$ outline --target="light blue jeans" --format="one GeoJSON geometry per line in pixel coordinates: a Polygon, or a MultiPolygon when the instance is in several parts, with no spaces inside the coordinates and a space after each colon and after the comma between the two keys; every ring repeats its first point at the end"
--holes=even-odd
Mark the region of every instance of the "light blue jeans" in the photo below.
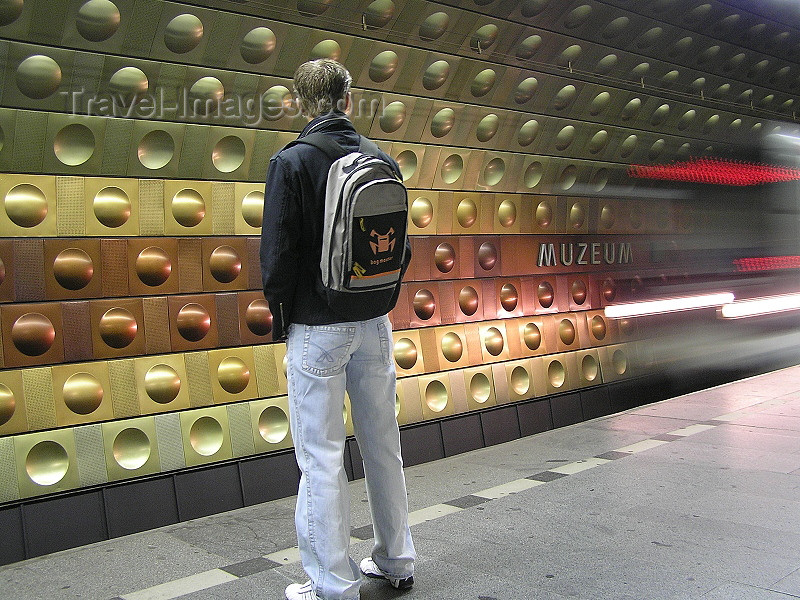
{"type": "Polygon", "coordinates": [[[346,433],[343,412],[345,389],[350,396],[354,430],[364,462],[367,494],[371,511],[375,542],[371,558],[385,573],[402,578],[412,575],[416,556],[408,524],[408,509],[398,427],[395,416],[396,375],[392,349],[391,325],[387,316],[370,320],[317,326],[291,324],[287,343],[290,420],[297,461],[301,471],[295,519],[301,560],[318,596],[325,600],[349,600],[358,598],[361,579],[359,567],[349,556],[350,532],[350,503],[343,457],[346,433]]]}

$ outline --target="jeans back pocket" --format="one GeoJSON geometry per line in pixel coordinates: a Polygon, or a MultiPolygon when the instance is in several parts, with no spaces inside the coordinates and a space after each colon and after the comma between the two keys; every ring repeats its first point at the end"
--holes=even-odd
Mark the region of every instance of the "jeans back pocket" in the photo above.
{"type": "Polygon", "coordinates": [[[331,376],[341,372],[346,364],[351,352],[351,348],[357,328],[350,326],[318,325],[320,326],[306,326],[303,347],[302,367],[304,371],[319,376],[331,376]]]}

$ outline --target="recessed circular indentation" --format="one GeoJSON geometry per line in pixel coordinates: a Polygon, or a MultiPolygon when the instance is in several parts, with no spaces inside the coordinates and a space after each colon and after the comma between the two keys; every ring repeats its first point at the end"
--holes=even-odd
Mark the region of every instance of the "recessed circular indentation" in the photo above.
{"type": "Polygon", "coordinates": [[[540,346],[542,338],[541,332],[538,326],[534,323],[527,323],[523,330],[523,340],[527,348],[533,351],[537,350],[540,346]]]}
{"type": "Polygon", "coordinates": [[[452,154],[443,161],[440,171],[442,179],[446,184],[453,184],[462,176],[464,164],[463,159],[459,154],[452,154]]]}
{"type": "Polygon", "coordinates": [[[571,285],[570,289],[571,295],[573,300],[576,304],[581,305],[586,301],[588,295],[587,286],[583,280],[575,280],[571,285]]]}
{"type": "Polygon", "coordinates": [[[641,35],[636,42],[636,46],[640,49],[644,49],[650,47],[658,41],[663,33],[663,29],[660,27],[653,27],[641,35]]]}
{"type": "Polygon", "coordinates": [[[250,370],[244,361],[236,357],[225,357],[219,364],[217,370],[217,379],[221,387],[227,392],[231,394],[237,394],[243,392],[249,384],[251,376],[250,370]]]}
{"type": "Polygon", "coordinates": [[[604,319],[600,315],[596,315],[590,320],[590,324],[589,324],[591,332],[595,339],[599,340],[603,340],[606,334],[607,330],[606,324],[604,319]]]}
{"type": "Polygon", "coordinates": [[[194,83],[189,90],[188,99],[194,111],[202,115],[206,115],[209,111],[214,111],[224,97],[225,94],[224,87],[220,80],[214,77],[207,76],[201,78],[194,83]]]}
{"type": "Polygon", "coordinates": [[[67,474],[70,462],[68,454],[65,448],[56,442],[49,440],[36,443],[30,450],[25,458],[25,468],[29,478],[37,485],[46,486],[54,485],[61,481],[67,474]]]}
{"type": "Polygon", "coordinates": [[[568,148],[574,140],[576,131],[574,126],[568,125],[563,127],[556,136],[555,142],[555,146],[558,150],[562,151],[568,148]]]}
{"type": "Polygon", "coordinates": [[[418,163],[416,154],[410,150],[403,150],[395,159],[398,164],[404,181],[405,181],[412,177],[416,173],[418,163]]]}
{"type": "Polygon", "coordinates": [[[512,199],[506,199],[501,202],[497,210],[498,222],[504,227],[511,227],[516,222],[517,216],[517,210],[516,205],[512,199]]]}
{"type": "Polygon", "coordinates": [[[442,337],[441,344],[441,350],[444,357],[450,362],[458,362],[461,358],[463,354],[463,343],[460,337],[455,332],[449,332],[442,337]]]}
{"type": "Polygon", "coordinates": [[[180,54],[189,52],[197,47],[201,42],[203,35],[203,25],[200,19],[192,14],[186,13],[174,17],[169,23],[166,28],[164,36],[164,42],[168,49],[175,53],[180,54]]]}
{"type": "Polygon", "coordinates": [[[520,7],[520,10],[523,17],[528,18],[535,16],[542,12],[547,6],[550,0],[523,0],[520,7]]]}
{"type": "Polygon", "coordinates": [[[609,104],[611,100],[611,96],[609,92],[600,92],[592,101],[589,111],[591,115],[596,116],[600,114],[609,104]]]}
{"type": "Polygon", "coordinates": [[[523,177],[524,185],[528,188],[532,188],[540,183],[544,170],[544,166],[539,161],[533,161],[526,169],[523,177]]]}
{"type": "Polygon", "coordinates": [[[142,250],[138,255],[135,262],[135,267],[137,275],[141,282],[151,287],[155,287],[161,285],[167,281],[172,271],[172,267],[170,258],[166,251],[159,247],[155,246],[149,246],[142,250]]]}
{"type": "Polygon", "coordinates": [[[723,66],[723,71],[732,71],[738,69],[746,59],[746,55],[744,53],[740,52],[729,58],[723,66]]]}
{"type": "Polygon", "coordinates": [[[605,130],[600,130],[593,135],[588,144],[589,153],[596,154],[602,151],[606,146],[609,140],[609,133],[605,130]]]}
{"type": "Polygon", "coordinates": [[[83,288],[91,281],[94,271],[94,267],[92,259],[84,250],[77,248],[67,248],[59,253],[55,259],[53,265],[53,273],[56,280],[63,288],[70,290],[78,290],[83,288]]]}
{"type": "Polygon", "coordinates": [[[609,302],[614,300],[616,296],[616,283],[611,279],[605,279],[602,285],[602,294],[604,299],[609,302]]]}
{"type": "Polygon", "coordinates": [[[240,53],[243,60],[250,64],[257,64],[262,62],[270,56],[276,47],[276,37],[272,30],[266,27],[257,27],[248,32],[244,37],[240,46],[240,53]]]}
{"type": "Polygon", "coordinates": [[[263,299],[256,299],[249,303],[245,311],[245,321],[249,330],[256,335],[263,336],[269,334],[272,329],[273,316],[269,308],[268,302],[263,299]]]}
{"type": "Polygon", "coordinates": [[[16,400],[14,394],[7,386],[0,384],[0,426],[1,426],[10,421],[14,414],[16,409],[16,400]]]}
{"type": "Polygon", "coordinates": [[[564,24],[567,29],[574,29],[579,27],[587,21],[592,11],[592,7],[589,5],[581,5],[572,10],[565,19],[564,24]]]}
{"type": "Polygon", "coordinates": [[[612,206],[606,205],[601,208],[600,217],[600,222],[601,226],[605,229],[610,229],[614,224],[616,220],[616,215],[615,210],[612,206]]]}
{"type": "Polygon", "coordinates": [[[524,147],[530,145],[536,138],[540,129],[539,123],[535,119],[531,119],[524,124],[519,130],[517,138],[519,144],[524,147]]]}
{"type": "Polygon", "coordinates": [[[447,407],[449,396],[446,386],[440,380],[433,380],[427,384],[425,391],[425,401],[428,407],[434,412],[441,412],[447,407]]]}
{"type": "Polygon", "coordinates": [[[623,351],[619,350],[615,350],[612,355],[612,365],[615,371],[619,375],[623,375],[627,371],[628,365],[627,361],[627,357],[623,351]]]}
{"type": "Polygon", "coordinates": [[[20,16],[24,7],[24,0],[0,0],[0,26],[11,24],[20,16]]]}
{"type": "Polygon", "coordinates": [[[56,332],[52,323],[46,316],[39,313],[26,313],[18,318],[12,326],[11,335],[14,346],[22,353],[28,356],[40,356],[49,350],[55,339],[56,332]]]}
{"type": "Polygon", "coordinates": [[[483,373],[479,372],[474,374],[470,380],[469,389],[470,397],[477,403],[482,404],[486,402],[491,396],[492,387],[489,378],[483,373]]]}
{"type": "Polygon", "coordinates": [[[386,50],[375,56],[371,62],[369,70],[369,76],[371,80],[377,83],[385,82],[393,76],[399,64],[399,57],[394,51],[386,50]]]}
{"type": "Polygon", "coordinates": [[[585,354],[581,361],[581,370],[583,379],[589,382],[592,382],[596,380],[599,374],[599,366],[596,358],[590,354],[585,354]]]}
{"type": "Polygon", "coordinates": [[[598,61],[596,68],[596,71],[600,74],[608,74],[616,67],[618,63],[618,57],[614,53],[607,55],[598,61]]]}
{"type": "Polygon", "coordinates": [[[614,19],[602,30],[601,34],[604,39],[611,39],[623,33],[629,25],[630,21],[628,17],[622,16],[614,19]]]}
{"type": "Polygon", "coordinates": [[[655,141],[648,152],[648,158],[651,160],[656,160],[663,152],[666,147],[665,139],[661,138],[655,141]]]}
{"type": "Polygon", "coordinates": [[[497,38],[499,31],[498,27],[493,24],[485,24],[475,31],[471,39],[471,48],[481,51],[486,49],[493,45],[497,38]]]}
{"type": "Polygon", "coordinates": [[[577,94],[577,90],[575,86],[571,85],[566,85],[556,95],[553,101],[553,105],[555,109],[562,110],[570,105],[574,100],[577,94]]]}
{"type": "Polygon", "coordinates": [[[436,12],[427,17],[424,22],[420,25],[419,32],[419,37],[424,40],[428,41],[432,41],[437,39],[443,35],[447,29],[450,19],[448,14],[444,12],[436,12]]]}
{"type": "Polygon", "coordinates": [[[719,124],[720,120],[720,115],[714,114],[706,120],[703,126],[703,132],[709,132],[713,129],[719,124]]]}
{"type": "Polygon", "coordinates": [[[497,356],[501,354],[504,348],[504,340],[502,334],[498,328],[494,327],[489,327],[484,333],[483,338],[484,348],[493,356],[497,356]]]}
{"type": "Polygon", "coordinates": [[[517,48],[516,57],[522,60],[527,60],[532,58],[542,43],[542,38],[538,35],[531,35],[521,42],[517,48]]]}
{"type": "Polygon", "coordinates": [[[283,442],[287,437],[289,433],[289,419],[285,412],[280,408],[276,406],[269,406],[263,410],[259,416],[258,425],[259,435],[268,443],[277,444],[283,442]]]}
{"type": "Polygon", "coordinates": [[[237,136],[231,135],[226,136],[219,140],[212,151],[212,162],[216,169],[223,173],[230,173],[236,171],[244,163],[246,150],[245,144],[243,140],[237,136]]]}
{"type": "Polygon", "coordinates": [[[641,99],[637,98],[632,98],[623,108],[621,112],[621,117],[625,120],[629,120],[637,116],[641,108],[642,104],[641,99]]]}
{"type": "Polygon", "coordinates": [[[624,140],[620,146],[620,156],[625,157],[629,156],[635,149],[638,143],[638,138],[635,134],[631,134],[624,140]]]}
{"type": "Polygon", "coordinates": [[[554,291],[552,285],[546,281],[542,281],[537,288],[537,298],[540,305],[544,308],[549,308],[554,303],[554,291]]]}
{"type": "Polygon", "coordinates": [[[437,246],[434,255],[434,261],[438,271],[442,273],[447,273],[451,272],[455,265],[455,260],[456,256],[455,251],[452,245],[446,242],[443,242],[437,246]]]}
{"type": "Polygon", "coordinates": [[[0,127],[0,152],[3,148],[4,144],[4,140],[5,136],[2,127],[0,127]]]}
{"type": "Polygon", "coordinates": [[[189,433],[189,440],[192,447],[196,453],[202,456],[209,457],[215,454],[221,449],[224,442],[224,434],[221,424],[215,419],[209,416],[201,416],[191,425],[189,433]]]}
{"type": "Polygon", "coordinates": [[[748,70],[747,75],[748,78],[755,78],[761,75],[766,69],[769,65],[769,61],[765,59],[756,63],[748,70]]]}
{"type": "Polygon", "coordinates": [[[138,330],[138,324],[133,314],[129,311],[120,307],[114,307],[105,312],[99,321],[98,328],[101,339],[110,347],[118,349],[124,348],[130,344],[136,337],[138,330]]]}
{"type": "Polygon", "coordinates": [[[582,52],[582,47],[576,44],[573,44],[565,49],[559,56],[558,63],[560,66],[565,67],[576,61],[582,52]]]}
{"type": "Polygon", "coordinates": [[[509,312],[514,311],[517,307],[519,299],[518,291],[514,285],[508,283],[503,285],[500,291],[500,302],[503,309],[509,312]]]}
{"type": "Polygon", "coordinates": [[[574,343],[576,338],[576,332],[574,324],[568,319],[562,319],[558,327],[558,332],[560,340],[566,345],[570,345],[574,343]]]}
{"type": "Polygon", "coordinates": [[[678,121],[677,126],[679,130],[683,130],[690,126],[694,120],[696,116],[696,110],[690,109],[684,113],[678,121]]]}
{"type": "Polygon", "coordinates": [[[574,165],[567,165],[561,172],[558,179],[558,184],[561,189],[565,190],[569,189],[576,183],[577,179],[577,167],[574,165]]]}
{"type": "Polygon", "coordinates": [[[387,105],[384,109],[379,119],[379,124],[382,130],[386,133],[393,133],[400,129],[405,121],[406,117],[406,107],[404,103],[400,101],[396,101],[387,105]]]}
{"type": "Polygon", "coordinates": [[[395,343],[393,352],[396,363],[402,369],[411,369],[416,365],[418,357],[418,351],[416,346],[412,340],[408,338],[401,338],[395,343]]]}
{"type": "Polygon", "coordinates": [[[365,22],[367,26],[378,28],[386,26],[391,20],[395,13],[395,3],[391,0],[375,0],[368,5],[364,13],[365,22]]]}
{"type": "Polygon", "coordinates": [[[478,124],[476,131],[476,137],[481,142],[487,142],[493,138],[498,131],[500,120],[496,114],[489,114],[484,117],[478,124]]]}
{"type": "Polygon", "coordinates": [[[289,114],[293,114],[295,106],[292,94],[285,86],[279,85],[275,85],[266,90],[262,96],[261,100],[263,117],[268,120],[273,121],[278,120],[289,114]]]}
{"type": "Polygon", "coordinates": [[[195,190],[190,188],[184,188],[175,194],[171,201],[171,211],[176,221],[181,225],[185,227],[193,227],[197,225],[204,219],[206,212],[206,207],[205,202],[201,194],[195,190]]]}
{"type": "Polygon", "coordinates": [[[431,224],[434,214],[434,209],[433,205],[429,199],[425,197],[417,197],[412,203],[409,213],[413,224],[420,229],[424,228],[431,224]]]}
{"type": "Polygon", "coordinates": [[[416,292],[413,301],[413,309],[418,318],[422,320],[429,320],[434,314],[436,310],[436,303],[433,295],[428,289],[421,289],[416,292]]]}
{"type": "Polygon", "coordinates": [[[18,89],[26,96],[32,99],[45,99],[54,93],[60,85],[62,77],[62,72],[57,62],[48,56],[40,55],[33,55],[23,60],[19,65],[16,72],[16,81],[18,89]]]}
{"type": "Polygon", "coordinates": [[[302,14],[308,16],[318,16],[324,13],[330,6],[333,2],[333,0],[298,0],[297,5],[297,10],[302,14]]]}
{"type": "Polygon", "coordinates": [[[478,215],[478,208],[474,201],[468,198],[465,198],[460,201],[457,207],[456,212],[457,219],[462,228],[471,228],[477,221],[478,215]]]}
{"type": "Polygon", "coordinates": [[[553,211],[550,201],[544,200],[537,205],[535,212],[535,218],[538,225],[543,228],[549,227],[551,225],[553,217],[553,211]]]}
{"type": "Polygon", "coordinates": [[[121,20],[119,11],[114,3],[109,0],[89,0],[82,5],[77,14],[76,23],[77,30],[84,39],[95,42],[103,41],[111,37],[117,30],[121,20]]]}
{"type": "Polygon", "coordinates": [[[470,89],[472,96],[477,97],[481,97],[487,94],[495,84],[497,76],[495,71],[491,69],[484,69],[475,76],[470,89]]]}
{"type": "Polygon", "coordinates": [[[179,334],[188,341],[195,342],[202,340],[210,330],[211,324],[211,319],[209,313],[202,305],[195,303],[189,303],[182,307],[178,313],[176,318],[176,322],[179,334]]]}
{"type": "Polygon", "coordinates": [[[497,262],[498,256],[497,250],[493,243],[489,242],[483,242],[478,250],[478,260],[480,267],[486,271],[493,269],[497,262]]]}
{"type": "Polygon", "coordinates": [[[455,121],[455,113],[453,109],[449,108],[443,108],[436,113],[431,122],[430,129],[431,133],[434,137],[439,138],[446,136],[451,131],[455,121]]]}
{"type": "Polygon", "coordinates": [[[175,151],[175,144],[173,138],[167,131],[161,130],[153,130],[146,134],[139,143],[137,150],[137,156],[141,164],[146,168],[153,170],[159,169],[165,167],[173,159],[175,151]]]}
{"type": "Polygon", "coordinates": [[[505,163],[499,156],[489,161],[484,168],[483,175],[484,180],[487,186],[494,186],[500,183],[503,178],[505,171],[505,163]]]}
{"type": "MultiPolygon", "coordinates": [[[[629,337],[633,332],[633,322],[629,319],[620,319],[617,323],[620,333],[624,336],[629,337]]],[[[640,276],[636,275],[630,282],[631,289],[634,293],[638,293],[641,289],[643,284],[640,276]]]]}
{"type": "Polygon", "coordinates": [[[524,104],[532,99],[538,87],[538,80],[534,77],[528,77],[519,83],[514,92],[514,100],[516,104],[524,104]]]}
{"type": "Polygon", "coordinates": [[[62,392],[63,399],[68,409],[74,413],[80,415],[87,415],[93,412],[99,408],[102,402],[104,395],[104,391],[102,385],[98,379],[89,373],[80,372],[74,374],[67,378],[63,385],[62,392]]]}
{"type": "Polygon", "coordinates": [[[209,259],[209,268],[214,279],[221,283],[231,283],[238,277],[241,271],[242,264],[239,256],[235,249],[227,245],[217,247],[212,252],[209,259]]]}
{"type": "Polygon", "coordinates": [[[325,58],[337,61],[340,59],[341,53],[341,48],[338,42],[332,39],[326,39],[328,40],[323,40],[318,43],[312,48],[309,59],[314,60],[325,58]]]}
{"type": "Polygon", "coordinates": [[[135,470],[140,468],[146,464],[151,455],[151,443],[149,438],[145,432],[136,428],[130,427],[124,429],[117,434],[112,444],[112,452],[115,462],[122,468],[128,470],[135,470]]]}
{"type": "Polygon", "coordinates": [[[431,91],[435,90],[442,86],[446,81],[450,72],[450,66],[448,62],[444,60],[439,60],[432,63],[424,72],[422,81],[424,89],[431,91]]]}
{"type": "Polygon", "coordinates": [[[653,125],[659,125],[663,123],[667,118],[670,112],[670,106],[667,104],[661,104],[653,113],[650,120],[653,125]]]}
{"type": "Polygon", "coordinates": [[[178,374],[171,366],[164,364],[157,364],[148,369],[144,377],[144,387],[148,397],[158,404],[167,404],[173,401],[178,395],[180,391],[182,383],[178,374]]]}
{"type": "Polygon", "coordinates": [[[514,393],[519,396],[525,396],[530,390],[531,378],[529,372],[524,367],[517,365],[512,370],[510,377],[510,384],[514,393]]]}
{"type": "Polygon", "coordinates": [[[124,94],[146,93],[149,88],[149,82],[145,73],[140,68],[128,66],[130,67],[124,67],[116,71],[109,79],[109,86],[112,91],[124,94]]]}
{"type": "Polygon", "coordinates": [[[479,297],[477,292],[472,286],[466,286],[460,290],[458,300],[459,308],[462,313],[467,316],[471,316],[474,315],[479,307],[479,297]]]}
{"type": "Polygon", "coordinates": [[[54,139],[53,147],[55,155],[62,164],[69,166],[77,166],[83,164],[93,155],[95,148],[95,138],[93,132],[83,124],[73,123],[61,129],[56,135],[54,139]]]}
{"type": "Polygon", "coordinates": [[[566,378],[566,372],[563,364],[557,360],[552,360],[548,366],[547,375],[551,386],[558,389],[564,385],[566,378]]]}
{"type": "Polygon", "coordinates": [[[609,181],[610,174],[609,169],[603,167],[598,169],[593,172],[589,179],[589,185],[592,190],[597,191],[603,190],[609,181]]]}
{"type": "Polygon", "coordinates": [[[241,207],[242,216],[246,223],[252,227],[259,228],[262,226],[264,199],[264,194],[262,191],[254,190],[245,195],[242,201],[242,209],[241,207]]]}

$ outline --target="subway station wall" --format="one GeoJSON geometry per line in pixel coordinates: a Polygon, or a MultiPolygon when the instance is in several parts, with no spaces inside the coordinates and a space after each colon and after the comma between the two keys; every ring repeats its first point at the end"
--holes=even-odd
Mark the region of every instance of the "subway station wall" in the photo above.
{"type": "MultiPolygon", "coordinates": [[[[640,198],[625,176],[628,165],[725,151],[775,123],[792,132],[800,82],[798,12],[782,4],[686,0],[462,0],[329,0],[165,2],[153,0],[0,0],[0,520],[10,535],[3,562],[294,493],[297,475],[290,451],[283,344],[271,340],[271,313],[260,291],[258,248],[267,160],[304,126],[291,107],[291,74],[307,58],[328,57],[342,61],[354,75],[355,126],[398,160],[408,189],[414,258],[392,318],[398,374],[397,417],[403,431],[407,463],[412,464],[589,418],[653,399],[647,327],[633,320],[606,320],[602,308],[628,292],[619,283],[679,270],[654,258],[654,243],[679,243],[703,218],[691,204],[668,198],[640,198]],[[556,250],[549,266],[540,266],[542,247],[556,250]],[[208,488],[225,491],[216,502],[200,492],[208,488]]],[[[346,459],[350,476],[360,476],[358,448],[351,440],[346,459]]]]}

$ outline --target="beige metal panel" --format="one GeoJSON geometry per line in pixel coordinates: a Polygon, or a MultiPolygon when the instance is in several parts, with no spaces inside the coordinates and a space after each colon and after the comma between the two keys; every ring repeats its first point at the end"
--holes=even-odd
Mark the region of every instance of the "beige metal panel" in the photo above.
{"type": "Polygon", "coordinates": [[[438,231],[438,220],[448,217],[439,214],[439,192],[431,190],[409,190],[409,212],[408,231],[409,235],[429,235],[438,231]]]}
{"type": "Polygon", "coordinates": [[[223,406],[219,406],[181,412],[179,413],[184,452],[187,466],[196,466],[232,458],[232,452],[227,409],[223,406]]]}
{"type": "Polygon", "coordinates": [[[13,109],[0,108],[0,169],[6,172],[12,170],[12,162],[16,120],[17,111],[13,109]]]}
{"type": "Polygon", "coordinates": [[[524,158],[524,156],[507,153],[486,152],[483,156],[478,169],[477,188],[483,190],[488,190],[502,192],[511,192],[517,189],[519,179],[524,158]]]}
{"type": "Polygon", "coordinates": [[[543,367],[545,385],[547,394],[557,393],[574,389],[577,381],[577,362],[574,353],[565,353],[545,356],[541,359],[543,367]]]}
{"type": "Polygon", "coordinates": [[[178,168],[185,130],[185,125],[177,123],[161,122],[150,122],[142,120],[135,120],[128,162],[127,175],[149,178],[154,177],[175,177],[180,175],[178,168]]]}
{"type": "Polygon", "coordinates": [[[397,420],[399,425],[404,425],[419,422],[423,420],[420,390],[416,377],[411,377],[398,380],[396,391],[396,401],[400,403],[399,412],[396,412],[397,420]]]}
{"type": "Polygon", "coordinates": [[[509,359],[509,345],[507,341],[507,334],[505,322],[501,321],[485,321],[478,324],[479,338],[483,362],[487,363],[501,361],[509,359]]]}
{"type": "Polygon", "coordinates": [[[261,73],[268,73],[273,72],[274,67],[282,53],[291,25],[272,20],[268,21],[247,16],[240,16],[238,23],[238,31],[235,45],[228,54],[227,61],[227,68],[243,71],[255,70],[261,73]]]}
{"type": "Polygon", "coordinates": [[[420,376],[416,378],[419,386],[419,390],[421,398],[422,412],[424,420],[428,420],[448,416],[454,414],[454,402],[451,391],[449,378],[445,372],[437,375],[420,376]]]}
{"type": "Polygon", "coordinates": [[[173,3],[164,3],[151,48],[150,56],[155,59],[167,61],[184,61],[196,63],[202,63],[204,54],[215,26],[219,18],[220,12],[173,3]]]}
{"type": "Polygon", "coordinates": [[[252,399],[258,397],[255,362],[252,347],[241,347],[212,350],[208,352],[208,364],[214,403],[217,404],[252,399]]]}
{"type": "Polygon", "coordinates": [[[491,366],[482,366],[465,369],[458,372],[464,379],[467,405],[469,410],[478,410],[496,405],[496,396],[493,375],[491,366]]]}
{"type": "Polygon", "coordinates": [[[577,368],[577,386],[582,387],[592,386],[602,383],[601,364],[598,349],[591,350],[582,350],[575,353],[577,368]]]}
{"type": "Polygon", "coordinates": [[[507,325],[509,336],[518,333],[519,337],[520,356],[532,356],[545,354],[551,351],[547,342],[545,334],[546,320],[541,317],[521,317],[512,321],[507,325]]]}
{"type": "Polygon", "coordinates": [[[85,117],[77,115],[67,115],[49,114],[48,119],[48,126],[44,151],[43,166],[47,172],[57,173],[100,174],[105,136],[105,119],[93,117],[85,117]]]}
{"type": "Polygon", "coordinates": [[[72,429],[63,429],[17,436],[13,438],[20,496],[24,498],[72,489],[80,485],[74,434],[72,429]]]}
{"type": "Polygon", "coordinates": [[[377,139],[418,142],[422,130],[420,122],[429,109],[430,101],[423,99],[389,93],[385,92],[377,96],[365,95],[364,99],[370,101],[376,97],[379,101],[376,113],[373,117],[369,131],[369,137],[377,139]]]}
{"type": "Polygon", "coordinates": [[[203,160],[203,177],[211,179],[244,179],[249,171],[253,148],[255,134],[252,130],[215,127],[210,130],[203,160]]]}
{"type": "Polygon", "coordinates": [[[389,91],[395,88],[401,71],[401,66],[406,61],[411,49],[403,46],[381,42],[375,42],[361,38],[355,38],[348,57],[348,62],[353,78],[354,87],[376,89],[389,91]]]}
{"type": "Polygon", "coordinates": [[[432,52],[425,54],[420,68],[416,69],[407,91],[411,94],[436,98],[444,98],[451,86],[461,63],[464,59],[447,54],[440,54],[432,52]]]}
{"type": "Polygon", "coordinates": [[[616,381],[630,377],[634,374],[633,355],[635,347],[629,344],[618,344],[601,347],[598,350],[601,366],[603,382],[609,382],[616,381]]]}
{"type": "Polygon", "coordinates": [[[7,83],[1,93],[2,104],[6,106],[19,106],[45,110],[63,111],[70,106],[67,95],[60,94],[61,91],[69,91],[75,57],[75,52],[70,50],[15,42],[9,42],[8,47],[8,56],[5,66],[7,83]]]}
{"type": "Polygon", "coordinates": [[[498,403],[505,402],[513,402],[530,399],[536,395],[535,388],[536,374],[534,370],[534,363],[529,359],[506,362],[501,365],[494,365],[495,374],[498,370],[502,369],[505,385],[506,397],[502,399],[498,398],[498,403]]]}
{"type": "Polygon", "coordinates": [[[420,181],[420,175],[428,151],[425,146],[414,144],[405,144],[398,142],[394,142],[389,153],[399,164],[404,184],[410,188],[427,188],[420,181]]]}
{"type": "Polygon", "coordinates": [[[464,188],[470,157],[474,153],[479,151],[474,151],[452,148],[442,148],[436,166],[433,182],[433,187],[439,189],[459,190],[464,188]]]}
{"type": "Polygon", "coordinates": [[[56,178],[52,176],[26,175],[4,175],[0,181],[0,197],[3,202],[3,208],[0,212],[0,231],[11,237],[34,237],[55,236],[57,232],[57,213],[56,178]]]}
{"type": "Polygon", "coordinates": [[[190,407],[189,390],[189,380],[183,354],[172,354],[158,356],[137,358],[133,360],[135,377],[140,413],[148,414],[186,409],[190,407]]]}
{"type": "Polygon", "coordinates": [[[463,326],[449,326],[447,327],[438,327],[434,329],[435,340],[438,357],[438,362],[442,370],[454,368],[462,368],[469,365],[467,348],[466,331],[463,326]]]}
{"type": "Polygon", "coordinates": [[[249,403],[253,438],[256,452],[267,452],[275,450],[289,448],[293,446],[289,423],[289,405],[287,396],[278,397],[254,401],[249,403]]]}
{"type": "Polygon", "coordinates": [[[28,431],[28,425],[26,415],[26,406],[22,374],[21,370],[2,370],[0,374],[0,435],[6,435],[28,431]]]}
{"type": "Polygon", "coordinates": [[[102,424],[103,444],[109,481],[121,480],[160,472],[161,465],[156,428],[156,422],[154,417],[142,417],[134,419],[129,419],[102,424]]]}
{"type": "Polygon", "coordinates": [[[107,363],[103,361],[89,363],[74,363],[67,365],[56,365],[52,367],[52,376],[57,422],[59,426],[75,425],[110,420],[114,418],[110,378],[107,363]]]}

